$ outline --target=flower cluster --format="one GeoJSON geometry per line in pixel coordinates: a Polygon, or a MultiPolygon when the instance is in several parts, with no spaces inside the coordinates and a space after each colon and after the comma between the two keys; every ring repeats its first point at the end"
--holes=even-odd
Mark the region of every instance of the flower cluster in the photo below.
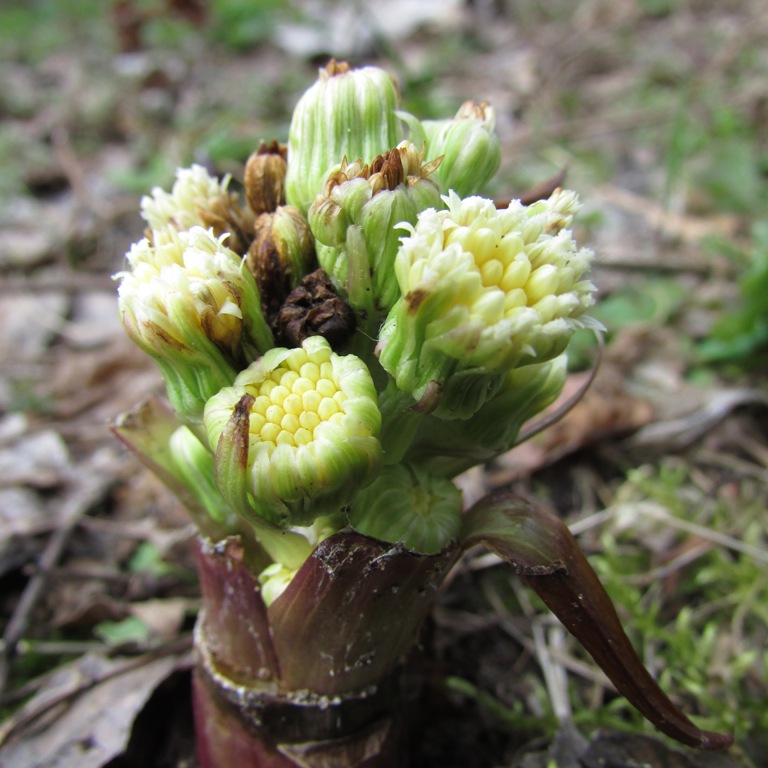
{"type": "MultiPolygon", "coordinates": [[[[226,568],[247,569],[247,578],[218,583],[229,571],[209,580],[207,591],[218,598],[210,622],[239,637],[232,610],[257,603],[275,619],[263,646],[279,648],[282,679],[295,690],[325,690],[330,679],[380,682],[400,664],[429,605],[426,592],[433,590],[463,549],[480,544],[501,555],[544,600],[603,667],[620,692],[664,732],[686,743],[711,749],[727,747],[731,738],[699,730],[668,700],[634,653],[605,592],[562,520],[507,494],[492,494],[465,511],[454,476],[513,447],[525,423],[555,401],[565,382],[567,345],[578,327],[597,327],[588,315],[595,290],[587,275],[593,253],[577,245],[570,227],[579,205],[575,194],[561,189],[529,206],[515,200],[502,210],[481,194],[500,164],[494,111],[487,103],[467,102],[450,119],[424,122],[399,110],[399,91],[392,77],[374,66],[358,70],[332,60],[295,108],[287,144],[262,144],[246,161],[243,198],[199,166],[180,170],[170,193],[157,189],[141,201],[147,236],[130,249],[117,293],[127,335],[159,364],[174,414],[154,401],[116,429],[151,469],[181,498],[204,536],[225,550],[235,534],[242,554],[226,568]],[[372,662],[370,679],[353,677],[372,662]]],[[[254,643],[252,615],[246,617],[245,645],[254,643]]]]}
{"type": "Polygon", "coordinates": [[[515,201],[502,211],[480,193],[500,165],[493,108],[484,103],[466,102],[452,119],[425,122],[400,111],[397,83],[382,69],[331,62],[295,107],[287,146],[262,143],[245,164],[243,198],[199,166],[179,171],[171,192],[156,189],[141,201],[148,234],[128,254],[119,289],[120,309],[128,335],[156,360],[164,376],[169,400],[185,428],[169,444],[178,479],[199,494],[214,522],[238,517],[272,563],[261,579],[268,594],[278,595],[299,563],[320,539],[348,525],[367,536],[401,543],[414,552],[438,552],[461,535],[462,501],[452,476],[513,446],[522,424],[555,399],[564,382],[564,350],[573,331],[585,323],[594,288],[585,276],[592,254],[576,245],[569,226],[578,207],[574,193],[562,191],[528,207],[515,201]],[[193,483],[196,467],[212,476],[207,483],[193,483]]]}

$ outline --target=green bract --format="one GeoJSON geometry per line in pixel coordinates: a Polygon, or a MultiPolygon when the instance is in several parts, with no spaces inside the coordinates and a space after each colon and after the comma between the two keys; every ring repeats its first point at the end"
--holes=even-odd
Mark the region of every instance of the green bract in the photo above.
{"type": "Polygon", "coordinates": [[[207,446],[202,444],[188,427],[182,426],[175,431],[170,439],[169,448],[173,464],[189,490],[203,506],[210,517],[226,530],[237,530],[237,517],[224,501],[214,482],[214,458],[207,446]]]}
{"type": "Polygon", "coordinates": [[[320,265],[346,294],[350,305],[373,319],[381,318],[401,295],[394,273],[394,261],[399,245],[398,225],[404,222],[414,224],[420,211],[430,207],[443,207],[439,189],[430,177],[439,163],[423,164],[416,146],[406,141],[366,165],[359,161],[352,163],[344,162],[339,170],[331,173],[326,182],[324,193],[316,198],[309,211],[309,224],[319,244],[318,253],[320,265]]]}
{"type": "Polygon", "coordinates": [[[320,71],[318,80],[301,98],[294,111],[289,133],[286,185],[286,200],[306,214],[316,195],[322,191],[324,180],[330,170],[340,164],[345,157],[352,161],[360,158],[366,162],[395,146],[401,138],[398,119],[395,114],[400,98],[396,83],[390,74],[376,67],[350,69],[348,65],[332,61],[320,71]]]}
{"type": "Polygon", "coordinates": [[[359,532],[384,541],[401,542],[411,551],[432,554],[438,552],[458,537],[461,527],[462,498],[459,489],[450,481],[430,474],[416,465],[397,464],[385,467],[374,482],[356,496],[350,508],[349,515],[350,524],[359,532]]]}
{"type": "Polygon", "coordinates": [[[396,259],[395,269],[402,296],[391,310],[379,336],[380,363],[394,378],[398,389],[411,395],[421,408],[443,418],[468,418],[497,392],[508,370],[535,362],[544,362],[562,353],[575,328],[591,323],[583,314],[593,302],[593,284],[585,278],[593,253],[577,247],[568,227],[578,206],[575,194],[557,190],[550,199],[526,206],[514,200],[507,209],[497,211],[493,201],[478,197],[463,199],[452,193],[445,198],[449,210],[428,209],[421,214],[415,227],[409,226],[396,259]]]}
{"type": "Polygon", "coordinates": [[[562,355],[551,361],[523,366],[510,370],[503,378],[497,393],[468,420],[447,420],[429,416],[420,423],[414,440],[405,459],[416,462],[438,475],[453,477],[476,465],[487,462],[515,445],[523,425],[554,402],[563,390],[567,372],[567,356],[562,355]]]}
{"type": "Polygon", "coordinates": [[[310,337],[299,349],[274,348],[239,375],[233,384],[212,397],[205,410],[204,423],[212,450],[217,451],[217,463],[232,470],[232,482],[218,487],[226,498],[234,498],[236,508],[241,471],[247,475],[247,489],[256,512],[283,525],[310,525],[319,515],[337,513],[357,489],[371,481],[380,467],[381,451],[378,435],[381,419],[374,386],[366,366],[356,356],[335,354],[323,337],[310,337]],[[226,438],[229,422],[247,407],[248,440],[246,465],[241,467],[237,448],[226,438]]]}
{"type": "Polygon", "coordinates": [[[130,269],[115,276],[121,280],[118,290],[119,305],[124,327],[133,341],[156,360],[164,375],[169,397],[174,408],[184,420],[199,421],[206,401],[222,387],[232,383],[240,367],[272,346],[272,335],[262,315],[258,292],[253,278],[243,266],[240,258],[223,244],[224,235],[218,238],[200,226],[187,231],[177,232],[167,230],[164,239],[153,246],[146,238],[133,245],[127,256],[130,269]]]}

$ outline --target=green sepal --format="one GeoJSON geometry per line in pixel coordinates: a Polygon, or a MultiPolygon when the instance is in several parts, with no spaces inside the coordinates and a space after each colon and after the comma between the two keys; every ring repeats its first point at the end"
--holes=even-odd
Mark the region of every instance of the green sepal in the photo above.
{"type": "Polygon", "coordinates": [[[448,420],[429,415],[420,424],[406,458],[423,465],[435,474],[447,477],[454,477],[475,465],[484,463],[515,446],[522,425],[555,402],[564,385],[567,371],[567,359],[564,355],[546,363],[524,366],[510,371],[504,376],[498,391],[468,420],[448,420]]]}
{"type": "Polygon", "coordinates": [[[205,356],[209,365],[191,365],[188,357],[176,363],[173,355],[161,358],[154,355],[154,361],[162,373],[167,397],[173,409],[186,424],[195,425],[201,423],[205,405],[210,396],[233,382],[236,376],[236,371],[217,355],[215,350],[210,350],[211,354],[205,356]]]}

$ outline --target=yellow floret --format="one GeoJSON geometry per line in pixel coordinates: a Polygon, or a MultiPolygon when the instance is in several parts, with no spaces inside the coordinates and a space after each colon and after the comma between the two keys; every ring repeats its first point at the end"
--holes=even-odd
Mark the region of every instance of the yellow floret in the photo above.
{"type": "Polygon", "coordinates": [[[315,381],[308,379],[310,378],[300,377],[294,383],[292,389],[293,393],[301,396],[308,392],[314,391],[315,381]]]}
{"type": "Polygon", "coordinates": [[[304,412],[311,412],[316,413],[320,403],[322,400],[322,395],[317,391],[313,389],[302,394],[302,403],[304,412]]]}
{"type": "Polygon", "coordinates": [[[320,368],[313,362],[303,363],[300,369],[300,374],[302,378],[305,378],[313,382],[317,382],[320,378],[320,368]]]}
{"type": "Polygon", "coordinates": [[[257,395],[251,409],[250,431],[262,443],[270,443],[274,446],[285,444],[294,446],[310,444],[315,438],[315,430],[325,421],[337,422],[344,416],[343,407],[347,396],[339,387],[333,376],[333,370],[331,362],[308,362],[305,354],[300,365],[281,366],[272,371],[267,379],[256,388],[257,395]]]}
{"type": "Polygon", "coordinates": [[[285,414],[284,410],[278,405],[272,404],[266,409],[265,416],[266,420],[270,423],[279,424],[285,414]]]}
{"type": "Polygon", "coordinates": [[[281,382],[280,384],[271,391],[270,396],[272,403],[282,406],[285,399],[290,393],[290,389],[281,382]]]}
{"type": "Polygon", "coordinates": [[[332,380],[323,378],[316,382],[316,390],[322,397],[333,397],[337,390],[337,387],[332,380]]]}
{"type": "Polygon", "coordinates": [[[258,436],[260,442],[270,442],[274,444],[281,430],[278,424],[268,422],[261,429],[258,436]]]}
{"type": "Polygon", "coordinates": [[[311,438],[314,430],[321,422],[320,416],[314,411],[304,411],[299,416],[300,427],[309,433],[311,438]]]}
{"type": "Polygon", "coordinates": [[[296,393],[295,390],[285,398],[282,406],[286,413],[287,414],[292,414],[297,416],[303,411],[303,405],[301,396],[296,393]]]}
{"type": "Polygon", "coordinates": [[[324,421],[330,420],[333,415],[339,412],[339,407],[335,400],[331,397],[324,397],[318,408],[318,416],[324,421]]]}

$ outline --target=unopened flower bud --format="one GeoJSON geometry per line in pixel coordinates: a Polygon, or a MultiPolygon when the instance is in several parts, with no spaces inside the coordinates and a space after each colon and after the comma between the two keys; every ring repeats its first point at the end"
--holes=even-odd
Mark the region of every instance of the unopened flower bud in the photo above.
{"type": "Polygon", "coordinates": [[[228,191],[230,176],[226,177],[221,181],[211,176],[205,168],[197,164],[189,168],[177,170],[176,180],[170,193],[157,187],[152,190],[151,196],[144,196],[141,201],[142,216],[151,228],[153,241],[164,238],[167,231],[186,231],[197,225],[212,230],[217,238],[228,233],[227,246],[242,256],[250,242],[253,223],[253,213],[245,206],[241,205],[237,195],[228,191]]]}
{"type": "Polygon", "coordinates": [[[414,224],[420,211],[430,207],[443,207],[439,189],[430,177],[440,162],[424,163],[414,144],[404,141],[395,148],[377,157],[369,164],[344,162],[339,169],[328,176],[323,194],[318,196],[310,208],[309,222],[319,244],[318,257],[321,265],[346,295],[352,307],[371,317],[372,325],[376,326],[401,294],[394,273],[394,261],[399,245],[397,225],[404,222],[414,224]]]}
{"type": "Polygon", "coordinates": [[[400,138],[398,119],[395,114],[400,98],[396,83],[390,74],[376,67],[352,69],[345,63],[332,61],[320,71],[318,80],[300,99],[294,111],[289,133],[286,190],[286,201],[306,213],[315,196],[322,191],[324,181],[329,171],[340,163],[344,157],[370,159],[396,145],[400,138]]]}
{"type": "Polygon", "coordinates": [[[290,206],[279,206],[276,211],[260,214],[255,223],[255,237],[249,249],[245,260],[249,270],[254,276],[260,292],[263,306],[268,318],[273,318],[288,295],[300,282],[304,275],[316,268],[314,239],[307,222],[296,207],[290,206]]]}
{"type": "Polygon", "coordinates": [[[459,536],[461,525],[462,499],[460,490],[451,481],[430,474],[421,467],[405,464],[396,464],[385,467],[373,483],[357,494],[350,507],[349,520],[353,528],[364,535],[390,542],[399,542],[412,551],[434,555],[459,536]]]}
{"type": "Polygon", "coordinates": [[[255,215],[272,212],[285,203],[285,182],[287,166],[286,160],[287,152],[286,146],[273,141],[269,146],[262,142],[258,149],[250,156],[246,163],[244,177],[244,182],[246,197],[251,208],[255,215]]]}
{"type": "Polygon", "coordinates": [[[428,158],[442,157],[442,162],[435,174],[435,181],[439,183],[443,192],[453,190],[461,197],[478,193],[498,170],[501,158],[499,141],[495,131],[495,110],[485,102],[467,101],[462,105],[453,119],[422,122],[427,149],[426,154],[428,158]]]}
{"type": "Polygon", "coordinates": [[[131,270],[119,273],[119,306],[124,327],[130,338],[156,361],[163,372],[170,402],[183,419],[199,422],[206,400],[222,387],[230,385],[239,369],[272,346],[272,335],[261,312],[259,296],[254,279],[242,264],[242,260],[209,230],[194,227],[188,231],[170,233],[164,241],[152,244],[145,238],[133,246],[127,255],[131,270]]]}
{"type": "Polygon", "coordinates": [[[403,241],[394,264],[402,296],[391,310],[379,336],[380,364],[393,376],[400,391],[410,393],[422,409],[443,418],[468,418],[498,391],[504,374],[510,369],[535,362],[544,362],[562,353],[575,329],[593,322],[583,314],[592,303],[594,286],[585,277],[593,253],[577,247],[569,230],[564,228],[575,205],[573,195],[557,192],[550,198],[527,207],[514,200],[506,210],[497,210],[492,200],[475,197],[462,200],[452,193],[445,198],[448,211],[425,210],[403,241]]]}
{"type": "Polygon", "coordinates": [[[231,494],[240,496],[243,475],[256,512],[283,525],[308,526],[320,515],[338,513],[356,490],[371,481],[378,471],[382,450],[377,437],[381,420],[375,388],[368,369],[358,357],[335,355],[324,338],[308,338],[300,348],[271,350],[239,375],[231,387],[227,387],[210,399],[205,410],[204,423],[212,450],[216,451],[221,477],[232,477],[232,487],[218,486],[226,499],[231,494]],[[247,417],[247,460],[242,465],[238,447],[226,439],[230,420],[247,417]]]}

